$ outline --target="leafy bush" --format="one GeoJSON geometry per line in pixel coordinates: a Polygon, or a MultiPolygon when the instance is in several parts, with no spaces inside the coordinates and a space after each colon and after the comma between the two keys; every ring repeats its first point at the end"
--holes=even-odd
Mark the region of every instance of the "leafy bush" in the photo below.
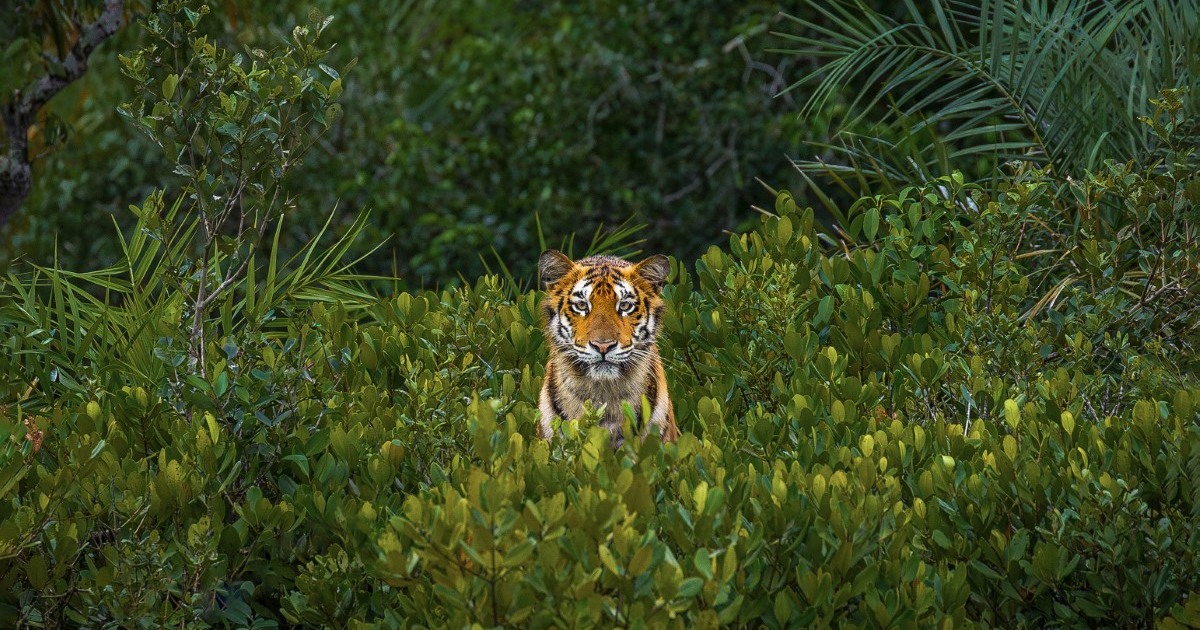
{"type": "MultiPolygon", "coordinates": [[[[1173,335],[1177,321],[1134,317],[1111,267],[1099,265],[1043,306],[1030,278],[1040,261],[1015,235],[1036,230],[1037,183],[1021,183],[995,200],[947,177],[953,202],[920,188],[864,202],[861,248],[823,249],[804,210],[785,192],[759,230],[731,238],[728,252],[713,248],[671,287],[663,347],[683,436],[678,445],[630,444],[614,454],[585,417],[567,439],[550,444],[532,439],[543,356],[534,293],[511,299],[501,281],[485,277],[472,287],[365,302],[296,304],[290,316],[209,340],[207,377],[188,374],[152,345],[120,343],[101,356],[108,332],[55,333],[81,329],[61,303],[20,296],[21,278],[7,281],[1,318],[5,387],[2,533],[7,619],[38,623],[374,624],[580,626],[852,623],[856,625],[1021,624],[1187,625],[1199,623],[1200,383],[1182,364],[1192,351],[1173,335]]],[[[1128,172],[1103,194],[1118,196],[1160,180],[1128,172]]],[[[107,320],[136,307],[115,305],[98,317],[107,320]]]]}
{"type": "MultiPolygon", "coordinates": [[[[519,275],[532,271],[531,254],[542,236],[556,243],[567,235],[631,222],[650,225],[648,246],[691,259],[730,230],[752,226],[751,204],[766,205],[771,198],[755,180],[782,181],[792,169],[784,156],[806,134],[821,133],[819,120],[797,119],[792,95],[775,98],[794,59],[765,54],[778,5],[768,2],[600,4],[421,0],[385,6],[351,0],[320,0],[311,4],[336,17],[325,35],[340,43],[327,62],[339,69],[357,57],[359,65],[343,77],[345,114],[306,159],[293,190],[302,200],[279,241],[291,254],[337,210],[334,231],[344,231],[361,209],[373,211],[365,238],[387,244],[364,261],[361,271],[398,276],[410,287],[443,286],[479,276],[493,252],[519,275]]],[[[97,268],[120,258],[119,244],[94,228],[143,198],[170,176],[159,152],[120,124],[112,112],[134,97],[111,53],[99,56],[82,86],[63,95],[54,111],[77,129],[69,144],[41,164],[31,202],[17,215],[2,255],[24,254],[42,265],[57,258],[72,269],[97,268]]],[[[200,24],[213,40],[240,52],[245,46],[270,48],[290,36],[287,24],[305,21],[307,11],[291,3],[209,2],[220,17],[200,24]]],[[[147,43],[144,35],[130,27],[107,50],[121,51],[147,43]]]]}
{"type": "MultiPolygon", "coordinates": [[[[1183,102],[1167,90],[1151,126],[1166,159],[1147,166],[1114,164],[1065,186],[1030,166],[1015,171],[996,194],[955,174],[854,203],[837,242],[816,227],[813,213],[784,191],[756,229],[707,250],[690,273],[677,263],[661,340],[682,437],[676,444],[631,441],[615,452],[591,415],[566,424],[566,436],[550,444],[533,438],[545,350],[538,323],[537,295],[491,275],[457,288],[380,297],[362,288],[348,255],[368,226],[365,214],[335,238],[317,232],[293,257],[280,254],[283,229],[265,196],[247,195],[249,225],[213,242],[204,236],[214,213],[193,194],[214,182],[253,181],[258,166],[207,154],[209,169],[170,203],[158,192],[139,205],[119,263],[95,272],[36,266],[0,282],[0,626],[438,626],[474,624],[540,627],[891,626],[1200,626],[1200,386],[1195,361],[1200,256],[1194,237],[1198,188],[1192,147],[1180,139],[1183,102]],[[276,226],[269,247],[259,249],[261,221],[276,226]],[[195,307],[199,287],[217,287],[210,303],[195,307]]],[[[153,97],[132,113],[179,107],[202,139],[223,134],[219,112],[255,123],[256,114],[229,106],[229,95],[254,88],[227,57],[178,19],[194,20],[182,5],[161,5],[209,76],[230,78],[220,97],[152,104],[162,92],[131,56],[130,69],[153,97]]],[[[312,87],[307,39],[264,54],[262,82],[312,88],[311,111],[324,111],[332,84],[312,87]]],[[[266,182],[290,197],[292,181],[267,174],[266,182]]],[[[267,112],[278,100],[247,93],[247,101],[267,112]]],[[[160,143],[172,133],[148,123],[149,137],[160,143]]],[[[157,76],[185,75],[154,65],[157,76]]]]}

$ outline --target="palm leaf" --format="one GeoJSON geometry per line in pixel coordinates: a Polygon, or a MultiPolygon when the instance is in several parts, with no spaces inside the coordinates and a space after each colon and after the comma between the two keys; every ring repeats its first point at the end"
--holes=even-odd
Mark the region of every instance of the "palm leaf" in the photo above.
{"type": "Polygon", "coordinates": [[[1162,88],[1185,87],[1196,81],[1194,60],[1200,52],[1200,0],[1124,0],[1102,3],[1085,1],[987,0],[977,3],[937,0],[924,13],[917,3],[906,0],[904,19],[895,20],[859,2],[806,0],[802,17],[789,16],[794,31],[777,34],[792,47],[782,51],[822,60],[822,65],[787,88],[811,91],[800,116],[812,115],[844,95],[850,106],[833,144],[817,146],[825,155],[795,162],[814,187],[818,180],[845,188],[848,169],[866,168],[854,196],[895,189],[945,173],[946,168],[968,170],[976,163],[990,164],[981,179],[992,179],[1007,160],[1031,161],[1061,176],[1077,175],[1107,159],[1125,160],[1148,155],[1153,140],[1138,118],[1149,113],[1148,99],[1162,88]]]}

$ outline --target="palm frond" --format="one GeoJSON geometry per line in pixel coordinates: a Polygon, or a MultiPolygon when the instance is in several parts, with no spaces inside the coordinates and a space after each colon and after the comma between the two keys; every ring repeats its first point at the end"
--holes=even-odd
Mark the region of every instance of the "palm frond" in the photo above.
{"type": "MultiPolygon", "coordinates": [[[[818,147],[824,155],[795,162],[810,180],[820,178],[844,187],[848,168],[868,168],[855,196],[894,189],[955,168],[971,171],[976,164],[985,164],[983,178],[996,174],[1007,160],[1030,161],[1061,176],[1077,175],[1107,159],[1129,160],[1151,152],[1152,136],[1138,118],[1149,113],[1149,98],[1163,88],[1187,87],[1196,81],[1194,60],[1200,52],[1200,0],[1121,0],[1099,3],[1082,0],[987,0],[977,3],[937,0],[925,9],[908,0],[903,20],[892,19],[859,2],[806,0],[805,10],[789,18],[795,29],[778,35],[792,46],[783,51],[823,60],[819,68],[790,85],[789,90],[811,90],[801,116],[811,115],[843,95],[850,104],[835,144],[818,147]],[[862,138],[888,139],[880,142],[861,142],[862,138]]],[[[1198,95],[1193,92],[1188,106],[1194,106],[1198,95]]]]}
{"type": "MultiPolygon", "coordinates": [[[[607,230],[601,224],[592,235],[581,257],[602,254],[608,254],[628,259],[633,258],[642,253],[641,246],[646,240],[638,236],[648,226],[637,222],[631,217],[615,227],[607,230]]],[[[480,258],[486,274],[499,276],[504,279],[504,284],[511,297],[516,297],[529,290],[532,285],[529,278],[523,278],[516,275],[500,255],[497,249],[493,247],[491,251],[492,263],[481,253],[480,258]]],[[[575,258],[575,243],[577,236],[574,232],[562,239],[558,249],[570,257],[575,258]]],[[[547,249],[547,240],[540,221],[540,216],[535,214],[535,226],[541,252],[547,249]]]]}
{"type": "MultiPolygon", "coordinates": [[[[177,283],[194,272],[194,257],[190,251],[198,217],[176,223],[183,197],[160,214],[144,212],[128,237],[117,232],[123,255],[115,265],[94,271],[76,272],[53,266],[35,266],[23,273],[12,272],[0,280],[0,348],[16,365],[0,378],[0,400],[36,381],[41,386],[25,403],[34,408],[46,402],[50,392],[86,396],[91,387],[104,387],[107,379],[123,383],[132,374],[147,382],[164,382],[173,368],[161,356],[163,340],[184,338],[180,319],[188,307],[177,283]],[[168,247],[147,226],[149,221],[179,227],[168,247]]],[[[379,297],[365,285],[385,279],[355,273],[354,266],[374,249],[352,256],[369,221],[368,213],[362,213],[336,237],[329,238],[332,220],[300,250],[283,262],[277,259],[279,228],[264,261],[255,251],[244,280],[215,306],[224,330],[247,329],[273,335],[287,328],[271,315],[289,305],[300,306],[313,302],[338,302],[351,313],[377,304],[379,297]]],[[[209,267],[218,270],[231,259],[217,251],[209,267]]]]}

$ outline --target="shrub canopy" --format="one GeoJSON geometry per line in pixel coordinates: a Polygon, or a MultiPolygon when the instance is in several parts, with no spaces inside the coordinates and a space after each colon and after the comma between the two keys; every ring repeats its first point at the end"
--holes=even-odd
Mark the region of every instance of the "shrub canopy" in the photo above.
{"type": "Polygon", "coordinates": [[[1165,89],[1150,103],[1148,155],[1106,161],[1072,179],[1021,161],[982,185],[955,171],[846,204],[831,227],[785,190],[757,224],[686,265],[675,259],[660,342],[682,438],[665,446],[654,436],[613,450],[593,411],[563,424],[564,436],[551,443],[533,438],[546,348],[537,321],[539,292],[522,290],[519,270],[437,291],[380,293],[356,268],[358,243],[375,223],[362,212],[347,226],[334,219],[287,247],[287,230],[306,224],[296,154],[323,144],[344,85],[315,39],[330,22],[316,12],[283,43],[238,57],[204,34],[204,12],[185,2],[162,2],[149,25],[157,43],[121,60],[140,94],[123,107],[184,179],[179,194],[155,191],[131,209],[135,224],[117,235],[118,262],[96,270],[31,264],[0,278],[0,626],[247,626],[809,627],[1200,626],[1200,308],[1199,173],[1184,94],[1165,89]]]}

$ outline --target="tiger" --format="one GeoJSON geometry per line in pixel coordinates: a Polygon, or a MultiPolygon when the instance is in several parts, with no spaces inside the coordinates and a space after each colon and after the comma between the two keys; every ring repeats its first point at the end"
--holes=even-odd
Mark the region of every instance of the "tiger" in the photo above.
{"type": "Polygon", "coordinates": [[[656,426],[663,441],[675,441],[679,436],[664,369],[656,341],[666,306],[660,294],[671,270],[667,256],[653,255],[635,264],[614,256],[598,255],[575,261],[555,249],[541,253],[538,263],[539,280],[546,291],[541,307],[549,355],[540,396],[538,432],[542,439],[552,440],[552,421],[578,418],[583,413],[585,401],[603,409],[600,424],[610,432],[613,449],[623,445],[623,403],[629,403],[644,437],[656,426]],[[648,419],[643,417],[643,398],[649,405],[648,419]]]}

